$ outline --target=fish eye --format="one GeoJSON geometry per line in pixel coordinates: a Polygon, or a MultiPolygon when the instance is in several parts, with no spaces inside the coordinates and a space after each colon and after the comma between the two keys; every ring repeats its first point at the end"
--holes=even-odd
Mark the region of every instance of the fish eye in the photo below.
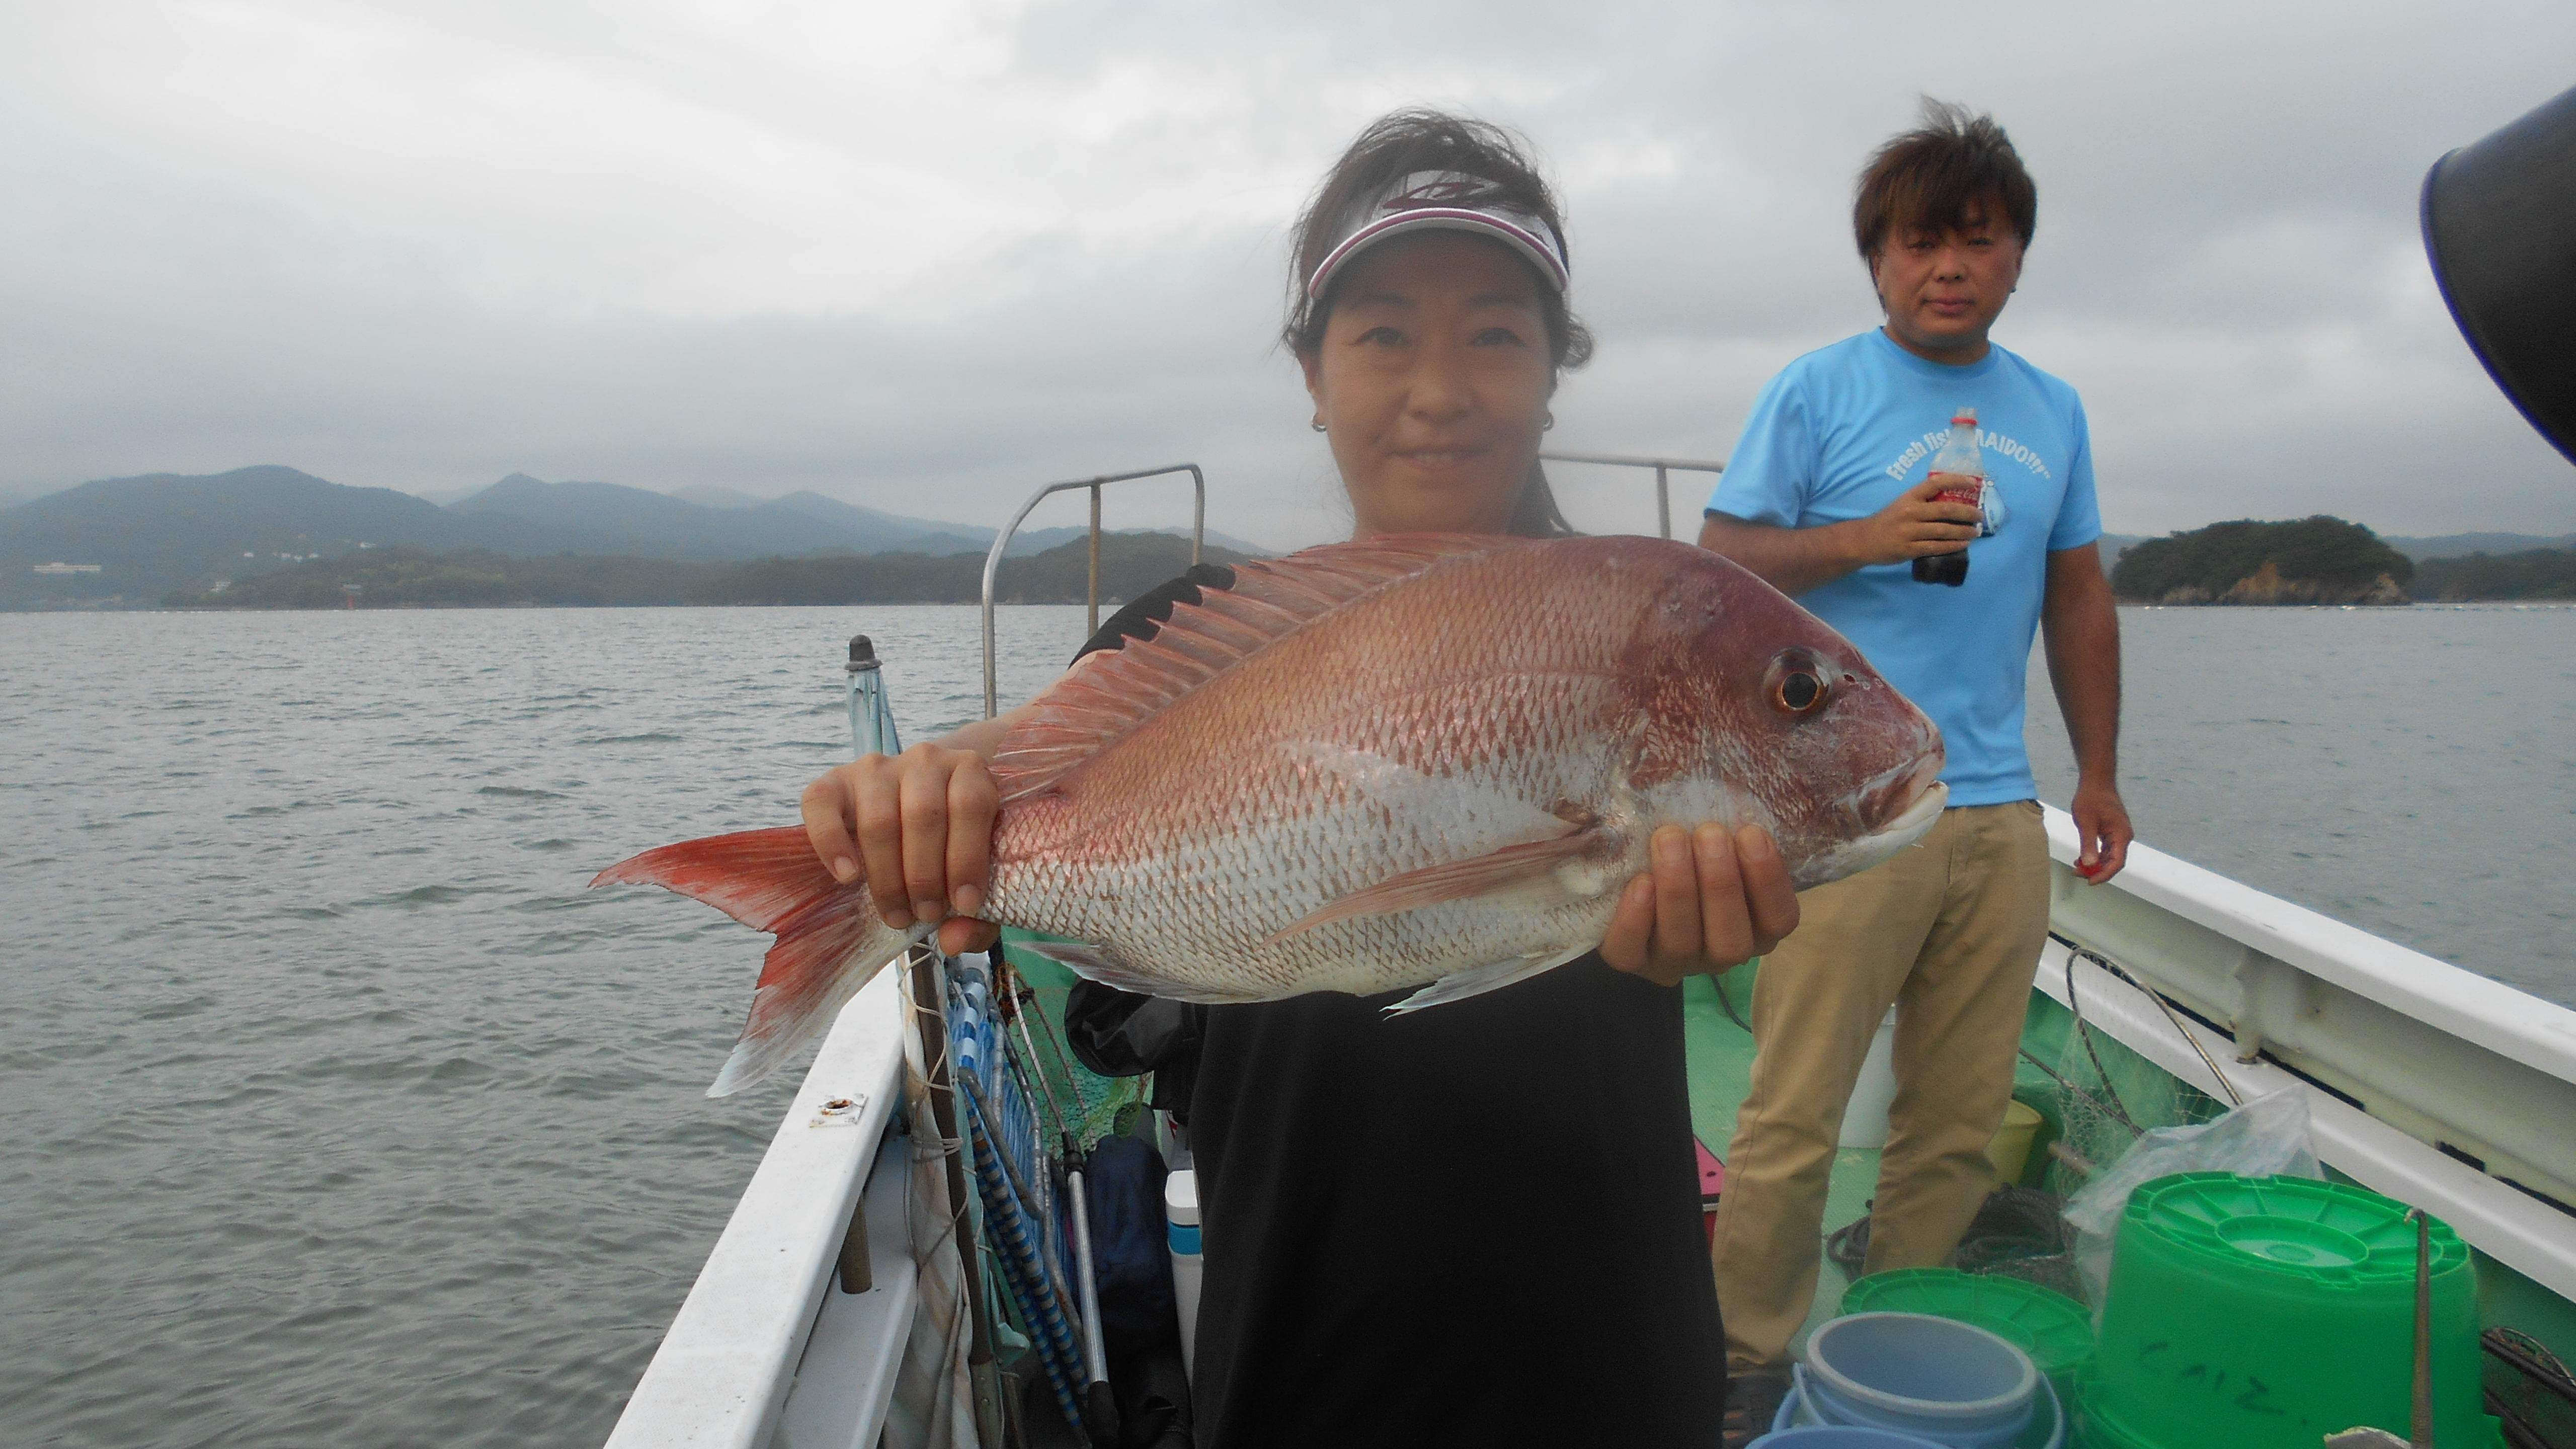
{"type": "Polygon", "coordinates": [[[1799,651],[1790,651],[1774,661],[1767,683],[1767,695],[1774,708],[1794,718],[1812,715],[1826,704],[1831,694],[1830,673],[1814,659],[1799,651]]]}

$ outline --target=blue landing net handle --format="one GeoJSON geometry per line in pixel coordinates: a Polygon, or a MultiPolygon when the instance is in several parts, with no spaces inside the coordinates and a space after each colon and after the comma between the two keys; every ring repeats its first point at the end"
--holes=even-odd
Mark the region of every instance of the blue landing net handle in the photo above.
{"type": "Polygon", "coordinates": [[[1099,622],[1099,552],[1101,533],[1101,488],[1107,484],[1188,472],[1194,487],[1191,564],[1195,566],[1201,559],[1204,534],[1205,484],[1203,470],[1195,463],[1186,462],[1123,473],[1046,484],[1030,496],[990,546],[982,579],[982,641],[985,701],[984,718],[994,718],[998,713],[994,616],[997,569],[1018,528],[1037,504],[1052,494],[1082,487],[1090,491],[1090,552],[1089,633],[1097,633],[1099,622]]]}
{"type": "Polygon", "coordinates": [[[1088,1380],[1082,1377],[1082,1353],[1071,1326],[1065,1320],[1055,1286],[1047,1270],[1038,1238],[1032,1233],[1026,1206],[1012,1181],[1013,1170],[996,1149],[993,1120],[986,1116],[987,1102],[980,1088],[970,1084],[966,1096],[979,1194],[984,1206],[986,1227],[998,1240],[1004,1281],[1029,1325],[1040,1363],[1062,1416],[1077,1434],[1084,1430],[1077,1384],[1087,1391],[1088,1380]]]}
{"type": "Polygon", "coordinates": [[[1723,473],[1724,461],[1697,460],[1646,456],[1566,453],[1541,453],[1542,462],[1561,462],[1655,469],[1657,497],[1662,539],[1673,538],[1668,472],[1672,470],[1723,473]]]}
{"type": "Polygon", "coordinates": [[[902,750],[881,668],[868,635],[853,635],[848,644],[848,660],[845,665],[847,702],[855,755],[898,754],[902,750]]]}

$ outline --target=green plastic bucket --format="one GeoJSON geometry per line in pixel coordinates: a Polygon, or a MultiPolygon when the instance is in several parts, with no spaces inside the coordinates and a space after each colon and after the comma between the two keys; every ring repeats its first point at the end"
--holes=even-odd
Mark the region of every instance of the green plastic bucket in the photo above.
{"type": "Polygon", "coordinates": [[[1925,1314],[1968,1323],[1993,1333],[2023,1350],[2063,1393],[2072,1386],[2072,1375],[2094,1356],[2094,1337],[2089,1315],[2082,1305],[2062,1294],[2011,1278],[1970,1274],[1950,1268],[1892,1270],[1867,1276],[1852,1284],[1842,1300],[1840,1313],[1899,1312],[1925,1314]]]}
{"type": "MultiPolygon", "coordinates": [[[[2417,1234],[2404,1204],[2365,1190],[2305,1179],[2198,1173],[2157,1178],[2133,1191],[2118,1229],[2099,1346],[2079,1396],[2097,1441],[2140,1449],[2314,1449],[2324,1435],[2363,1424],[2404,1430],[2411,1417],[2417,1234]]],[[[2494,1442],[2481,1405],[2476,1286],[2469,1250],[2450,1228],[2431,1223],[2434,1409],[2437,1443],[2476,1447],[2494,1442]]]]}
{"type": "MultiPolygon", "coordinates": [[[[2105,1420],[2092,1403],[2099,1394],[2098,1376],[2088,1369],[2079,1373],[2068,1411],[2076,1427],[2071,1441],[2087,1449],[2166,1449],[2161,1445],[2129,1436],[2115,1421],[2105,1420]]],[[[2507,1449],[2500,1419],[2482,1415],[2479,1436],[2471,1441],[2471,1449],[2507,1449]]]]}

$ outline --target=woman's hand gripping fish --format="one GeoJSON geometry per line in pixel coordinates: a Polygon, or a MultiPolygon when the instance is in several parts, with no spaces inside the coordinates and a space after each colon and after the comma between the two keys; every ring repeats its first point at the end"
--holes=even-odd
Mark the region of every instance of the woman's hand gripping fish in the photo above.
{"type": "MultiPolygon", "coordinates": [[[[1939,731],[1832,630],[1737,564],[1689,545],[1632,537],[1552,539],[1413,535],[1334,545],[1236,567],[1236,585],[1179,608],[1155,638],[1088,656],[1037,699],[991,762],[1003,798],[984,919],[1081,942],[1026,945],[1085,977],[1128,990],[1209,1003],[1272,1000],[1320,990],[1370,994],[1415,987],[1394,1013],[1462,999],[1547,971],[1600,945],[1626,882],[1649,869],[1649,836],[1664,823],[1767,828],[1800,890],[1854,873],[1909,845],[1933,824],[1945,802],[1939,731]]],[[[774,935],[744,1032],[709,1094],[724,1095],[759,1080],[828,1027],[840,1007],[917,935],[884,925],[863,882],[837,883],[799,826],[685,841],[632,857],[593,882],[662,884],[774,935]]]]}

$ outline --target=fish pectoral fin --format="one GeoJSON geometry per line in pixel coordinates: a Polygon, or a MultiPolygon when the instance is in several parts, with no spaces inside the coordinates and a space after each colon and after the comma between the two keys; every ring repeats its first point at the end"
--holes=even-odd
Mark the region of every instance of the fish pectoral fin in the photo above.
{"type": "Polygon", "coordinates": [[[1385,1010],[1386,1017],[1400,1016],[1428,1007],[1458,1001],[1508,986],[1588,954],[1596,947],[1584,944],[1556,954],[1506,958],[1451,973],[1385,1010]]]}
{"type": "Polygon", "coordinates": [[[1482,856],[1418,868],[1341,897],[1267,937],[1262,944],[1271,945],[1301,933],[1338,921],[1398,912],[1495,893],[1521,886],[1600,849],[1610,838],[1610,832],[1567,821],[1567,833],[1553,838],[1505,847],[1482,856]]]}

